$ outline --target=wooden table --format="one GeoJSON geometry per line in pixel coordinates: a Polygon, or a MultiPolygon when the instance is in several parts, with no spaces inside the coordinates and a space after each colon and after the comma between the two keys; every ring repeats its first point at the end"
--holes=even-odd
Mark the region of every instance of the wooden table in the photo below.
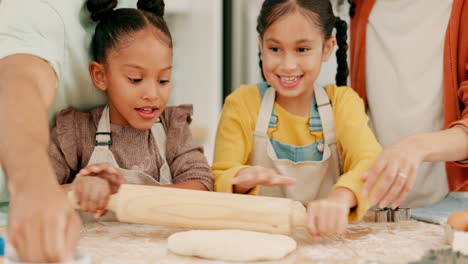
{"type": "MultiPolygon", "coordinates": [[[[429,250],[449,247],[442,226],[415,221],[396,223],[378,223],[364,222],[350,225],[347,231],[344,235],[318,243],[312,243],[305,234],[295,234],[294,237],[298,243],[298,248],[284,259],[274,262],[254,262],[260,264],[271,264],[275,263],[288,264],[341,263],[345,264],[350,263],[405,263],[418,260],[429,250]]],[[[157,264],[222,264],[227,263],[232,264],[236,262],[226,262],[179,256],[168,251],[166,240],[170,235],[183,229],[172,228],[159,226],[139,225],[114,222],[105,222],[101,223],[89,223],[84,225],[81,231],[81,239],[78,247],[92,258],[92,263],[107,264],[118,264],[122,263],[142,264],[146,263],[157,264]]],[[[6,227],[0,227],[0,235],[5,235],[6,227]]],[[[4,262],[0,258],[0,264],[4,262]]]]}
{"type": "MultiPolygon", "coordinates": [[[[276,262],[255,262],[264,264],[277,263],[377,263],[404,263],[419,260],[427,250],[449,247],[441,226],[414,221],[396,223],[374,223],[364,222],[351,225],[346,233],[342,236],[319,243],[313,243],[303,234],[293,235],[298,243],[298,248],[284,259],[276,262]]],[[[166,241],[170,235],[183,229],[144,225],[137,225],[111,222],[86,224],[81,231],[80,249],[90,255],[94,263],[106,264],[133,263],[159,263],[164,264],[168,263],[183,264],[187,263],[208,264],[235,263],[179,256],[168,251],[166,241]]]]}

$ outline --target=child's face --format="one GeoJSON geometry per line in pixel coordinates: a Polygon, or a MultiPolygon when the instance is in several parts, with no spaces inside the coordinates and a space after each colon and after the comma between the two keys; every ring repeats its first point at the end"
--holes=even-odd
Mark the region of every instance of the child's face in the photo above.
{"type": "Polygon", "coordinates": [[[336,38],[331,38],[324,43],[324,36],[321,30],[311,19],[296,11],[280,18],[271,25],[264,33],[263,38],[259,37],[259,43],[263,65],[263,72],[265,77],[268,82],[277,92],[280,96],[293,98],[300,96],[304,96],[312,93],[315,82],[320,72],[322,62],[328,60],[331,53],[336,42],[336,38]]]}
{"type": "Polygon", "coordinates": [[[165,108],[170,95],[171,85],[172,51],[168,44],[161,40],[157,34],[163,34],[158,32],[152,27],[146,27],[146,28],[133,34],[132,38],[127,42],[123,41],[118,49],[112,50],[108,53],[106,66],[94,62],[90,64],[90,70],[94,83],[98,88],[107,92],[109,102],[111,122],[115,124],[128,124],[137,129],[150,129],[156,120],[161,114],[165,108]]]}

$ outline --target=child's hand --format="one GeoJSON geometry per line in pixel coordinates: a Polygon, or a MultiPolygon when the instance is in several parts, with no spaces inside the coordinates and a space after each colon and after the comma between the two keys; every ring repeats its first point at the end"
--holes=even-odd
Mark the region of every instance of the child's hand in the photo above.
{"type": "Polygon", "coordinates": [[[110,188],[111,194],[116,194],[121,184],[127,183],[125,179],[120,172],[120,171],[110,165],[110,164],[106,162],[104,163],[99,163],[90,165],[80,170],[79,174],[76,176],[93,176],[101,178],[105,180],[110,184],[110,188]]]}
{"type": "Polygon", "coordinates": [[[269,169],[259,166],[252,166],[247,168],[246,168],[239,171],[236,177],[231,180],[231,182],[233,185],[233,191],[236,193],[245,193],[251,189],[258,185],[271,186],[286,185],[290,185],[295,183],[297,181],[293,178],[280,176],[273,169],[269,169]]]}
{"type": "Polygon", "coordinates": [[[106,213],[106,208],[109,198],[111,194],[111,190],[109,182],[103,178],[90,176],[78,176],[75,180],[72,185],[72,190],[74,191],[77,201],[78,207],[79,205],[81,211],[85,213],[93,214],[96,219],[102,216],[106,213]]]}
{"type": "Polygon", "coordinates": [[[348,206],[344,203],[336,200],[332,198],[325,198],[327,199],[313,201],[308,204],[307,209],[307,228],[309,232],[316,240],[316,241],[320,241],[322,237],[332,237],[341,234],[345,231],[348,224],[348,217],[350,210],[348,206]]]}
{"type": "Polygon", "coordinates": [[[97,218],[105,214],[106,212],[105,208],[106,208],[110,195],[117,192],[121,184],[126,183],[126,182],[120,171],[114,168],[108,163],[101,163],[88,166],[80,170],[80,171],[72,185],[72,189],[75,193],[78,204],[83,212],[92,214],[97,218]]]}

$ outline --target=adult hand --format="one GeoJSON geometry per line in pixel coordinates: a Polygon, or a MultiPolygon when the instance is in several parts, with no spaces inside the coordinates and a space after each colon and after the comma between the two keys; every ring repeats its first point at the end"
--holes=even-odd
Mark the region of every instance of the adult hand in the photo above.
{"type": "Polygon", "coordinates": [[[29,184],[11,196],[9,214],[8,235],[9,241],[16,250],[22,262],[62,262],[73,259],[75,254],[81,223],[79,218],[68,202],[66,195],[57,184],[43,184],[34,186],[29,184]]]}
{"type": "Polygon", "coordinates": [[[8,177],[8,186],[11,194],[9,213],[8,236],[9,241],[16,250],[22,262],[62,262],[73,258],[79,236],[80,220],[68,202],[65,192],[61,189],[57,182],[57,178],[49,162],[47,151],[47,147],[49,143],[49,129],[47,115],[50,106],[53,102],[57,84],[55,72],[44,59],[31,55],[17,54],[0,59],[0,122],[5,129],[0,129],[0,159],[4,170],[8,177]]]}
{"type": "Polygon", "coordinates": [[[231,182],[234,186],[233,188],[235,193],[245,193],[251,189],[258,185],[269,186],[289,185],[293,184],[297,181],[293,178],[278,175],[273,169],[266,168],[259,166],[252,166],[243,169],[239,171],[236,177],[231,180],[231,182]]]}
{"type": "Polygon", "coordinates": [[[377,204],[382,208],[386,207],[392,202],[391,206],[393,209],[399,206],[406,198],[415,180],[418,169],[423,160],[423,147],[418,142],[417,137],[408,137],[398,141],[390,146],[381,153],[371,168],[366,172],[362,174],[361,178],[365,183],[363,188],[362,195],[366,196],[371,193],[370,201],[373,206],[377,204]]]}

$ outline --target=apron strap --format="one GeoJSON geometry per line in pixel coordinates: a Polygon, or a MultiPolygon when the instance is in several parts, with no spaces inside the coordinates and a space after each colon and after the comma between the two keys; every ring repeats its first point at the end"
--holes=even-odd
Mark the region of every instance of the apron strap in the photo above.
{"type": "Polygon", "coordinates": [[[324,88],[315,84],[314,93],[316,98],[318,109],[322,123],[324,137],[326,144],[335,144],[336,142],[335,127],[333,111],[331,105],[329,98],[324,88]]]}
{"type": "Polygon", "coordinates": [[[163,160],[167,163],[166,158],[166,133],[163,126],[161,121],[159,117],[158,119],[153,126],[152,125],[151,131],[156,143],[157,148],[163,160]]]}
{"type": "Polygon", "coordinates": [[[101,115],[101,117],[98,124],[97,131],[95,135],[95,146],[101,148],[108,149],[108,146],[112,144],[112,138],[110,128],[109,106],[110,105],[106,105],[101,115]]]}
{"type": "Polygon", "coordinates": [[[274,104],[275,96],[275,90],[271,87],[266,90],[266,91],[261,103],[260,110],[257,119],[255,131],[261,133],[267,133],[274,104]]]}
{"type": "Polygon", "coordinates": [[[163,161],[163,163],[159,171],[160,175],[159,176],[159,181],[161,185],[166,185],[171,184],[173,183],[172,179],[172,175],[166,157],[166,133],[163,126],[160,118],[158,118],[158,119],[154,124],[151,129],[152,134],[154,138],[157,148],[161,157],[163,161]]]}
{"type": "Polygon", "coordinates": [[[314,96],[313,99],[310,109],[309,126],[309,130],[313,132],[314,131],[321,131],[323,130],[321,118],[319,113],[316,98],[316,96],[314,96]]]}
{"type": "Polygon", "coordinates": [[[315,84],[314,92],[317,102],[318,109],[322,123],[323,131],[325,142],[329,147],[332,153],[336,153],[336,159],[335,159],[339,166],[340,174],[344,173],[342,158],[341,153],[338,148],[337,143],[335,131],[335,123],[334,114],[332,109],[330,100],[324,88],[315,84]]]}

